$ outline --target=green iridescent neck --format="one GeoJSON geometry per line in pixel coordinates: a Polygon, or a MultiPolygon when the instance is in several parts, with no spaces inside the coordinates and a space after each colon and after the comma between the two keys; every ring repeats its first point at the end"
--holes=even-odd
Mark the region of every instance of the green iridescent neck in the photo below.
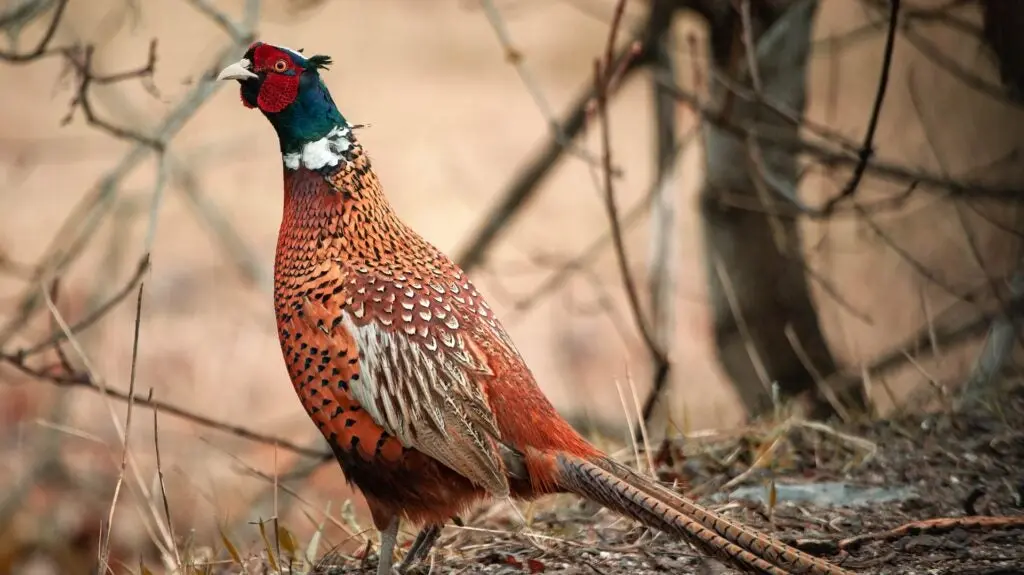
{"type": "Polygon", "coordinates": [[[286,157],[298,155],[303,157],[311,144],[320,146],[329,152],[331,147],[338,148],[335,153],[339,154],[352,143],[350,126],[333,101],[319,74],[302,74],[296,99],[280,112],[265,114],[277,133],[282,154],[286,157]]]}

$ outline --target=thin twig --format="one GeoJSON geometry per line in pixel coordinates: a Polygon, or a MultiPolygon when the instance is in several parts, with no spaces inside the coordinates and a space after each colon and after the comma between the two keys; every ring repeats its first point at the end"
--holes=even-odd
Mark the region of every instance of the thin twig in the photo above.
{"type": "MultiPolygon", "coordinates": [[[[545,143],[507,185],[498,202],[489,210],[480,229],[476,231],[455,259],[458,264],[467,272],[483,263],[487,252],[505,229],[534,196],[545,178],[562,158],[566,148],[552,134],[545,143]]],[[[589,82],[578,94],[560,121],[561,132],[568,139],[574,138],[581,133],[588,121],[590,108],[595,98],[593,82],[589,82]]],[[[625,79],[640,69],[645,63],[644,57],[636,53],[634,42],[616,52],[614,69],[621,70],[619,81],[612,86],[611,92],[618,88],[625,79]]],[[[637,41],[642,45],[646,40],[642,38],[637,41]]]]}
{"type": "MultiPolygon", "coordinates": [[[[916,169],[903,164],[883,161],[873,158],[867,162],[866,170],[876,176],[907,184],[912,186],[894,198],[878,201],[878,210],[895,207],[907,200],[911,192],[925,190],[948,197],[986,198],[1015,205],[1021,202],[1021,187],[1016,185],[992,185],[979,179],[953,179],[929,171],[916,169]]],[[[841,149],[802,138],[776,134],[760,127],[757,132],[763,143],[770,144],[779,151],[795,155],[804,154],[826,165],[855,166],[861,161],[857,156],[841,149]]],[[[701,121],[709,123],[737,137],[745,137],[752,132],[751,126],[733,123],[718,110],[704,103],[699,96],[676,85],[674,78],[657,74],[657,81],[667,88],[677,100],[687,105],[701,116],[701,121]]],[[[788,212],[791,217],[803,216],[818,219],[830,217],[839,211],[838,206],[827,215],[823,208],[810,207],[805,211],[795,206],[788,212]]],[[[764,206],[748,207],[738,204],[738,208],[762,211],[764,206]]]]}
{"type": "Polygon", "coordinates": [[[78,73],[78,87],[67,112],[61,123],[66,126],[73,118],[75,111],[80,109],[87,123],[115,137],[135,142],[150,147],[159,152],[165,148],[166,143],[160,139],[125,127],[116,125],[98,116],[94,111],[90,97],[90,88],[95,84],[110,84],[133,79],[151,80],[155,71],[157,43],[155,39],[150,43],[148,60],[145,65],[131,70],[105,75],[97,75],[93,69],[93,58],[95,50],[93,46],[87,46],[79,57],[79,50],[67,49],[66,58],[78,73]]]}
{"type": "MultiPolygon", "coordinates": [[[[104,379],[98,376],[92,362],[79,341],[71,332],[67,323],[51,298],[48,291],[44,289],[42,293],[47,307],[52,317],[68,335],[68,341],[84,365],[86,375],[94,382],[98,389],[107,390],[108,388],[104,379]]],[[[112,404],[108,401],[107,406],[111,420],[123,447],[127,441],[129,430],[123,426],[112,404]]],[[[128,466],[132,473],[138,488],[148,500],[148,491],[142,482],[138,468],[130,452],[126,452],[128,459],[128,466]]],[[[160,541],[154,537],[153,541],[165,556],[169,553],[167,542],[169,538],[166,527],[158,517],[154,514],[164,540],[160,541]]],[[[126,395],[126,399],[130,399],[132,395],[126,395]]],[[[137,345],[137,341],[132,345],[137,345]]]]}
{"type": "Polygon", "coordinates": [[[717,254],[713,254],[713,266],[717,277],[722,286],[723,293],[733,315],[754,369],[765,390],[770,391],[772,386],[768,372],[754,339],[739,302],[732,282],[725,267],[717,254]]]}
{"type": "Polygon", "coordinates": [[[656,478],[657,476],[653,458],[654,456],[649,436],[647,422],[644,416],[634,381],[627,367],[627,383],[629,387],[632,401],[632,405],[637,419],[636,433],[634,435],[638,434],[644,447],[645,460],[647,464],[647,471],[652,478],[656,478]]]}
{"type": "MultiPolygon", "coordinates": [[[[273,483],[273,478],[268,474],[257,469],[242,459],[236,454],[226,450],[210,442],[204,438],[199,438],[212,448],[230,457],[254,476],[259,478],[269,483],[273,483]]],[[[356,537],[361,536],[366,539],[364,532],[355,532],[329,514],[324,514],[324,518],[351,537],[356,537]]],[[[311,504],[300,496],[294,489],[287,485],[278,484],[281,491],[291,496],[300,503],[311,509],[315,509],[311,504]]]]}
{"type": "Polygon", "coordinates": [[[251,41],[252,31],[251,23],[245,23],[240,26],[232,20],[223,12],[207,0],[186,0],[199,11],[212,20],[219,26],[229,35],[236,46],[241,46],[251,41]]]}
{"type": "Polygon", "coordinates": [[[187,206],[193,209],[196,218],[211,231],[215,239],[223,248],[245,278],[256,284],[268,294],[273,288],[273,279],[270,271],[259,256],[252,250],[220,208],[215,204],[201,187],[195,174],[186,163],[178,160],[168,153],[164,154],[169,166],[172,181],[186,200],[187,206]]]}
{"type": "Polygon", "coordinates": [[[644,316],[638,292],[629,265],[616,203],[614,184],[611,174],[611,141],[608,114],[608,83],[612,70],[614,46],[626,0],[619,0],[616,6],[615,14],[607,42],[603,61],[596,61],[594,78],[596,99],[596,107],[600,130],[604,202],[610,224],[613,242],[620,275],[635,321],[646,347],[658,365],[665,365],[667,361],[664,351],[659,347],[644,316]]]}
{"type": "MultiPolygon", "coordinates": [[[[163,504],[164,518],[169,529],[172,541],[176,541],[173,528],[173,524],[169,506],[169,501],[167,495],[162,464],[159,440],[158,410],[153,410],[154,453],[155,451],[157,477],[160,490],[161,498],[163,504]]],[[[181,559],[177,545],[173,545],[172,548],[177,565],[182,565],[181,559]]],[[[146,398],[151,401],[153,396],[153,390],[151,387],[146,398]]]]}
{"type": "Polygon", "coordinates": [[[955,327],[946,328],[927,325],[901,343],[894,346],[889,350],[877,356],[857,374],[835,374],[826,381],[826,385],[833,385],[846,379],[852,383],[864,379],[865,375],[872,378],[883,377],[909,363],[911,358],[907,350],[918,350],[918,357],[933,355],[932,340],[941,344],[947,351],[972,340],[988,331],[996,320],[1002,318],[1012,322],[1019,321],[1024,315],[1024,295],[1019,295],[1009,299],[1005,307],[997,311],[979,314],[969,321],[955,327]]]}
{"type": "MultiPolygon", "coordinates": [[[[79,334],[91,326],[100,319],[106,316],[109,311],[123,300],[140,282],[149,268],[150,262],[149,257],[145,256],[139,262],[133,275],[125,285],[106,301],[91,312],[85,317],[71,326],[71,333],[79,334]]],[[[49,337],[29,347],[16,352],[17,356],[24,359],[50,348],[59,348],[61,342],[66,341],[66,334],[57,328],[49,337]]]]}
{"type": "MultiPolygon", "coordinates": [[[[493,0],[479,0],[484,13],[505,53],[505,58],[515,69],[538,109],[548,124],[555,139],[563,148],[587,162],[595,165],[599,163],[599,158],[596,158],[586,150],[575,145],[570,137],[564,132],[540,86],[530,69],[525,63],[525,55],[516,47],[506,24],[493,0]]],[[[621,170],[617,168],[613,172],[616,177],[621,177],[621,170]]]]}
{"type": "MultiPolygon", "coordinates": [[[[627,401],[621,383],[618,378],[614,378],[614,382],[619,398],[626,424],[627,429],[632,429],[634,426],[627,401]]],[[[629,443],[633,450],[633,457],[638,466],[638,470],[643,461],[640,456],[640,449],[639,451],[640,439],[634,434],[629,435],[629,443]]],[[[648,458],[651,456],[648,453],[648,458]]]]}
{"type": "Polygon", "coordinates": [[[46,30],[34,49],[25,53],[13,53],[4,51],[0,51],[0,61],[4,61],[17,64],[23,64],[32,62],[46,56],[51,55],[62,54],[63,52],[59,50],[51,50],[50,45],[54,38],[57,29],[60,23],[69,0],[57,0],[57,4],[49,24],[46,30]]]}
{"type": "MultiPolygon", "coordinates": [[[[747,62],[748,73],[753,90],[753,100],[764,102],[764,87],[760,70],[760,60],[765,59],[771,65],[776,63],[767,60],[783,50],[782,39],[790,39],[796,46],[803,39],[805,47],[808,40],[810,23],[813,17],[814,4],[806,1],[790,8],[786,14],[773,23],[772,27],[756,43],[750,4],[750,0],[742,0],[740,6],[741,28],[747,62]],[[802,26],[798,32],[793,29],[798,25],[802,26]]],[[[772,209],[773,203],[767,188],[802,210],[807,209],[798,196],[795,176],[788,174],[781,176],[769,166],[759,139],[757,125],[752,125],[746,139],[751,182],[765,209],[765,213],[777,251],[784,255],[793,251],[788,241],[789,235],[777,214],[772,209]]],[[[795,126],[803,123],[799,117],[802,111],[798,114],[789,116],[795,126]]],[[[804,82],[791,84],[790,90],[804,90],[804,82]]],[[[713,69],[713,75],[717,78],[725,78],[725,74],[713,69]]],[[[803,53],[801,66],[806,66],[806,46],[803,53]]],[[[729,96],[735,95],[736,91],[730,90],[729,96]]]]}
{"type": "Polygon", "coordinates": [[[821,396],[829,402],[834,412],[846,423],[852,422],[851,416],[845,405],[841,402],[832,388],[825,384],[823,374],[813,362],[805,349],[792,325],[788,322],[783,330],[784,334],[801,363],[816,385],[821,396]]]}
{"type": "MultiPolygon", "coordinates": [[[[541,302],[546,295],[555,291],[569,280],[572,274],[589,266],[613,240],[610,230],[603,230],[600,235],[568,261],[562,264],[528,294],[515,300],[512,305],[517,313],[525,313],[541,302]]],[[[620,219],[623,230],[632,228],[650,208],[662,185],[661,181],[655,180],[637,203],[632,206],[620,219]]],[[[683,148],[693,142],[700,132],[695,127],[678,139],[672,153],[677,156],[683,148]]]]}
{"type": "MultiPolygon", "coordinates": [[[[36,270],[36,278],[59,276],[80,255],[88,240],[98,229],[115,204],[121,183],[131,172],[154,148],[138,141],[79,203],[65,220],[44,253],[36,270]]],[[[224,83],[214,81],[216,72],[236,60],[238,51],[251,41],[259,13],[260,0],[246,0],[242,26],[247,32],[241,42],[235,42],[223,49],[209,67],[204,79],[195,85],[153,131],[153,138],[165,143],[170,141],[196,112],[224,83]]],[[[29,289],[22,297],[19,312],[0,328],[0,350],[12,335],[22,329],[36,311],[41,303],[37,290],[29,289]]]]}
{"type": "MultiPolygon", "coordinates": [[[[680,145],[676,138],[677,105],[671,93],[652,80],[654,99],[654,129],[656,136],[656,192],[651,211],[651,248],[649,256],[648,288],[651,312],[652,332],[661,354],[652,354],[651,387],[644,400],[642,408],[638,405],[638,424],[633,432],[635,437],[644,440],[646,450],[648,444],[647,429],[655,407],[668,384],[671,367],[668,357],[675,329],[675,306],[678,267],[680,263],[676,248],[676,225],[678,218],[674,176],[680,145]]],[[[648,20],[650,43],[650,65],[661,74],[676,75],[676,66],[673,56],[671,32],[677,6],[669,0],[659,0],[651,5],[648,20]]]]}
{"type": "MultiPolygon", "coordinates": [[[[134,398],[134,404],[163,412],[204,427],[220,431],[255,442],[268,445],[275,445],[301,455],[314,458],[329,458],[333,456],[327,451],[304,447],[292,442],[260,433],[198,414],[186,409],[155,399],[134,398]]],[[[80,387],[92,390],[122,401],[127,401],[129,397],[127,393],[101,385],[102,378],[95,378],[87,372],[65,373],[55,373],[50,369],[38,369],[27,365],[17,357],[0,352],[0,361],[4,361],[21,372],[34,378],[64,387],[80,387]]]]}
{"type": "Polygon", "coordinates": [[[141,323],[141,312],[145,282],[141,282],[137,291],[136,312],[134,325],[133,344],[130,371],[124,440],[122,446],[119,472],[111,502],[106,524],[106,531],[99,559],[101,572],[105,572],[110,568],[109,563],[112,527],[115,511],[124,479],[128,461],[129,442],[134,403],[140,329],[141,323]]]}
{"type": "Polygon", "coordinates": [[[151,203],[146,234],[143,244],[143,259],[148,260],[151,256],[152,248],[155,242],[157,225],[166,187],[167,173],[167,161],[163,154],[159,154],[156,178],[152,193],[151,203]]]}
{"type": "Polygon", "coordinates": [[[858,153],[859,160],[854,167],[852,176],[840,193],[832,198],[822,207],[821,212],[825,215],[831,214],[837,204],[843,200],[855,194],[868,166],[868,162],[874,154],[874,137],[879,122],[881,110],[887,91],[889,75],[892,63],[896,32],[899,21],[900,0],[889,0],[890,4],[889,22],[877,90],[863,143],[858,153]]]}

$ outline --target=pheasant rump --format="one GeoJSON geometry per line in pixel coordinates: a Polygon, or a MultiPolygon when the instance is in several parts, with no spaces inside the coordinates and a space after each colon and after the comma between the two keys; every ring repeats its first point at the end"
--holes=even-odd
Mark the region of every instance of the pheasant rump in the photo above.
{"type": "Polygon", "coordinates": [[[377,575],[390,575],[398,528],[402,519],[424,526],[403,562],[404,567],[426,555],[445,522],[486,497],[528,499],[556,492],[571,492],[692,543],[700,550],[752,573],[839,575],[851,573],[728,520],[611,460],[579,435],[554,409],[488,304],[457,265],[398,218],[350,124],[338,110],[320,75],[331,59],[259,42],[249,47],[242,60],[225,68],[217,79],[238,81],[243,105],[261,111],[277,133],[283,162],[283,211],[276,253],[274,301],[280,342],[288,372],[303,407],[329,443],[348,481],[362,491],[382,540],[377,575]]]}

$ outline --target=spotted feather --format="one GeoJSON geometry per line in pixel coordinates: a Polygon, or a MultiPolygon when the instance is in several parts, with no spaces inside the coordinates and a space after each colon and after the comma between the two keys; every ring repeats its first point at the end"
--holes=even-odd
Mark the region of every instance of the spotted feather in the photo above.
{"type": "MultiPolygon", "coordinates": [[[[310,210],[338,210],[335,215],[306,213],[283,223],[279,241],[288,243],[288,258],[277,260],[279,285],[277,304],[288,320],[296,319],[322,336],[322,352],[344,362],[345,388],[331,387],[338,403],[358,405],[375,424],[405,447],[415,449],[435,459],[497,496],[508,496],[509,486],[498,448],[502,437],[487,397],[485,383],[495,376],[487,358],[494,352],[519,354],[471,282],[448,258],[418,236],[409,236],[405,225],[370,201],[361,201],[355,194],[377,185],[364,157],[355,150],[351,160],[342,162],[331,174],[299,169],[288,176],[288,214],[310,210]],[[305,249],[322,255],[312,267],[295,255],[305,249]],[[305,221],[335,221],[340,225],[307,227],[305,221]],[[321,198],[305,206],[307,195],[321,198]],[[336,201],[323,202],[325,196],[336,201]]],[[[298,371],[319,360],[291,358],[293,380],[304,381],[310,376],[298,371]]],[[[349,436],[329,420],[323,426],[343,439],[349,436]]]]}

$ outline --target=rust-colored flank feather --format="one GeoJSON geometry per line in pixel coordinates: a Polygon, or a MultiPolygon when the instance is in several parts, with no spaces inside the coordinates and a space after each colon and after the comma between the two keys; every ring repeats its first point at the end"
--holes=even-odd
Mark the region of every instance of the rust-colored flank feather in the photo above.
{"type": "Polygon", "coordinates": [[[221,78],[239,80],[243,102],[262,111],[275,127],[283,148],[284,204],[275,261],[275,305],[281,346],[291,380],[305,410],[330,444],[347,479],[363,493],[382,538],[378,575],[390,574],[398,525],[403,519],[425,526],[402,566],[427,555],[443,524],[486,497],[529,499],[555,492],[571,492],[675,536],[685,538],[702,551],[753,573],[836,575],[852,573],[722,517],[607,458],[561,418],[544,395],[506,331],[463,270],[398,218],[352,129],[336,109],[319,75],[325,60],[312,63],[294,51],[257,42],[242,61],[221,73],[221,78]],[[298,86],[294,103],[281,109],[261,109],[261,101],[281,102],[262,93],[269,84],[277,95],[290,82],[298,86]]]}

